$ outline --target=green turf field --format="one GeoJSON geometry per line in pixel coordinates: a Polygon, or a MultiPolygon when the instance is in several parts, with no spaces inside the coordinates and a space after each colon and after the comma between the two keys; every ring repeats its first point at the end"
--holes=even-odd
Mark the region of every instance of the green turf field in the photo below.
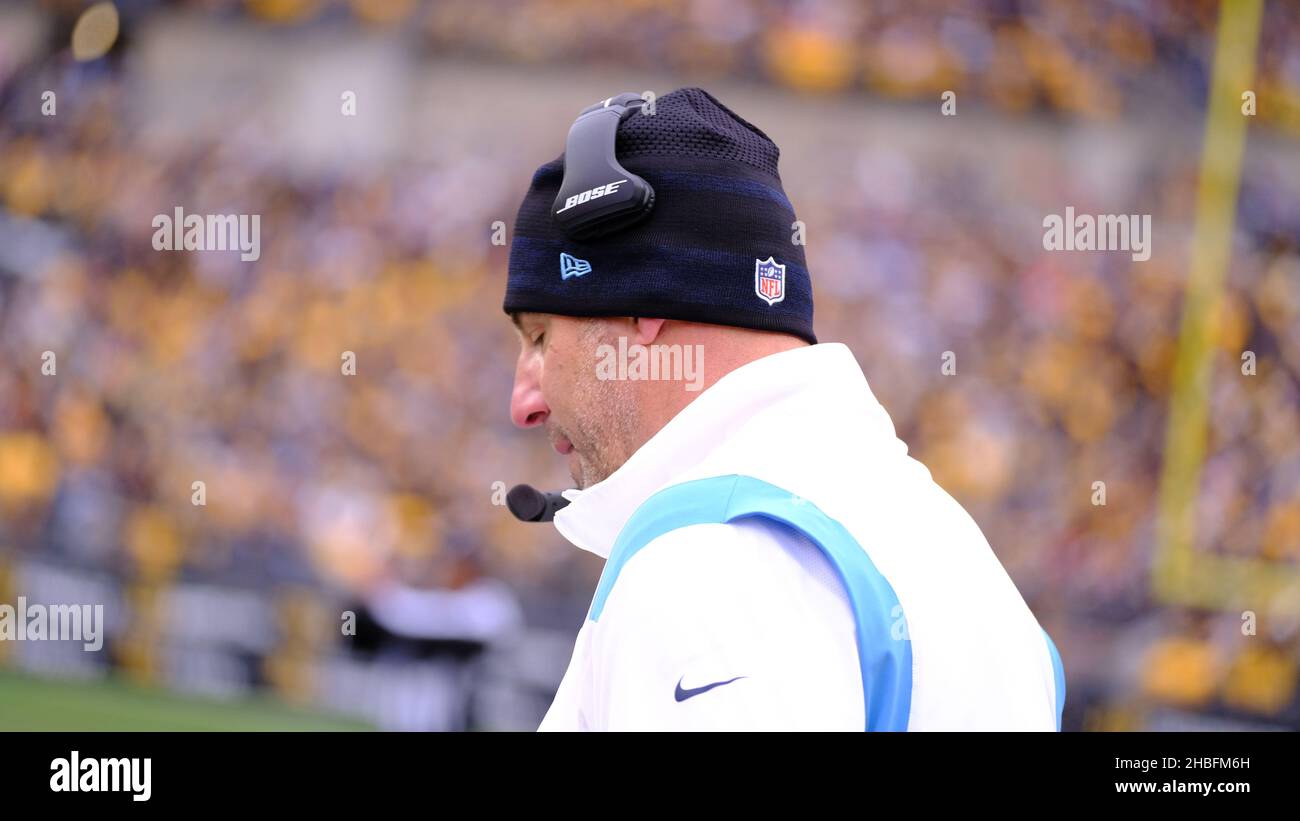
{"type": "Polygon", "coordinates": [[[180,696],[166,691],[140,688],[114,680],[83,682],[35,678],[0,668],[0,731],[351,731],[372,729],[360,721],[291,708],[269,697],[227,702],[180,696]]]}

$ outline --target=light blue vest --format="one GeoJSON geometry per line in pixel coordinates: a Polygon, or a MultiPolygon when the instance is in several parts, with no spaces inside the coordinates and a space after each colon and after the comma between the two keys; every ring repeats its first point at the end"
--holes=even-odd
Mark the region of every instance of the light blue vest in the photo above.
{"type": "MultiPolygon", "coordinates": [[[[891,586],[850,533],[812,503],[778,487],[749,476],[729,475],[685,482],[665,488],[647,499],[628,520],[611,550],[596,590],[588,618],[597,622],[625,562],[657,537],[678,528],[700,524],[726,523],[753,516],[765,517],[797,530],[818,546],[834,567],[845,587],[855,617],[867,731],[907,731],[911,700],[912,654],[901,605],[891,586]]],[[[1054,669],[1058,731],[1065,698],[1064,672],[1060,657],[1048,633],[1044,633],[1054,669]]]]}

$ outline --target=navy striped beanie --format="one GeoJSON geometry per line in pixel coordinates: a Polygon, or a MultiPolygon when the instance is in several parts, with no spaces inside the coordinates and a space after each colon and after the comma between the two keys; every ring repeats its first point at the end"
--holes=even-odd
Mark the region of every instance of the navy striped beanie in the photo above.
{"type": "Polygon", "coordinates": [[[793,243],[795,215],[778,175],[779,149],[766,135],[699,88],[683,88],[656,99],[654,114],[633,113],[618,126],[615,148],[618,163],[653,186],[656,200],[648,218],[621,231],[581,242],[569,238],[552,219],[552,207],[564,175],[564,155],[538,168],[518,212],[510,251],[504,309],[582,317],[621,316],[673,319],[790,333],[814,344],[812,287],[801,245],[793,243]]]}

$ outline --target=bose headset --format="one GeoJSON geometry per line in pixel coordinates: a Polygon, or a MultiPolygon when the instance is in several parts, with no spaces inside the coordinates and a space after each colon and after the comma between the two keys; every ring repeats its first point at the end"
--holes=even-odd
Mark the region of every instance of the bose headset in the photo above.
{"type": "MultiPolygon", "coordinates": [[[[617,159],[615,150],[618,124],[641,110],[647,100],[629,91],[584,108],[571,126],[566,143],[564,176],[552,209],[556,224],[570,238],[579,241],[594,239],[631,226],[647,217],[655,204],[655,192],[648,182],[624,168],[617,159]]],[[[524,483],[512,488],[507,495],[507,507],[520,521],[547,522],[570,502],[558,492],[542,492],[524,483]]]]}
{"type": "Polygon", "coordinates": [[[572,239],[580,241],[592,239],[629,227],[647,217],[654,205],[655,193],[651,185],[626,169],[618,162],[615,151],[617,130],[620,123],[641,110],[646,101],[636,93],[623,93],[592,105],[583,110],[571,126],[566,143],[564,177],[553,206],[553,216],[558,227],[572,239]]]}

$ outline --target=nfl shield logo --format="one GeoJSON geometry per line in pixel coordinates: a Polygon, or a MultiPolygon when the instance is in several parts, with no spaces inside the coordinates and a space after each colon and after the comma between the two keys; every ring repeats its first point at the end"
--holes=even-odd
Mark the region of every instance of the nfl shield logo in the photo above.
{"type": "Polygon", "coordinates": [[[770,306],[782,301],[785,295],[785,275],[786,265],[775,263],[773,256],[764,260],[756,260],[755,277],[755,293],[770,306]]]}

